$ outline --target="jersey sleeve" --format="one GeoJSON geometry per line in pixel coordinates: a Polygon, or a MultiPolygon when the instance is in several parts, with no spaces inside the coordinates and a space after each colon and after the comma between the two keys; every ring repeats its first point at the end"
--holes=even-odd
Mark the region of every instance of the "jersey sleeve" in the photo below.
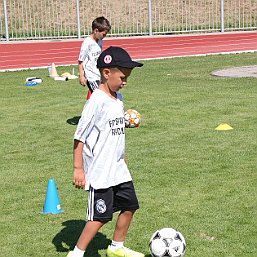
{"type": "Polygon", "coordinates": [[[84,41],[81,46],[80,52],[79,54],[78,61],[82,61],[83,62],[88,58],[89,48],[89,47],[86,41],[84,41]]]}
{"type": "Polygon", "coordinates": [[[95,125],[96,115],[97,117],[97,111],[98,107],[96,103],[93,102],[87,101],[84,108],[76,130],[73,138],[84,143],[86,143],[88,137],[92,131],[95,125]]]}

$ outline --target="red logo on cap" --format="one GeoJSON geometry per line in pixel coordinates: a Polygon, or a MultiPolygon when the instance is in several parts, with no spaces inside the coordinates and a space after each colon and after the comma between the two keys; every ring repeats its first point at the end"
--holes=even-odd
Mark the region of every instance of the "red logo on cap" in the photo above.
{"type": "Polygon", "coordinates": [[[109,55],[106,55],[104,58],[104,62],[107,64],[111,63],[112,59],[113,58],[109,55]]]}

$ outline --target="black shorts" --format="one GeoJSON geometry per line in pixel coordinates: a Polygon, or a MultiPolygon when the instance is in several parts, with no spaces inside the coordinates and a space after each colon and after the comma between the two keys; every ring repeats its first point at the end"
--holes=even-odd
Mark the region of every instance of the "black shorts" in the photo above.
{"type": "Polygon", "coordinates": [[[130,181],[105,189],[100,189],[96,190],[90,187],[88,194],[87,220],[94,221],[101,221],[106,222],[112,220],[113,213],[117,211],[126,211],[130,210],[131,211],[135,210],[139,208],[138,202],[133,183],[134,182],[130,181]]]}
{"type": "Polygon", "coordinates": [[[88,87],[91,92],[92,93],[97,87],[98,89],[98,87],[100,83],[100,81],[99,80],[93,81],[88,81],[88,79],[86,83],[88,87]]]}

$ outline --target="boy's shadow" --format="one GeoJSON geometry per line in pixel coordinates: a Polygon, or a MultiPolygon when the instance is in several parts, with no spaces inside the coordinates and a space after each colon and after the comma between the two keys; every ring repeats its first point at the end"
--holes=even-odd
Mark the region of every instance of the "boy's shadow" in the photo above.
{"type": "Polygon", "coordinates": [[[77,125],[81,116],[74,116],[74,117],[67,119],[67,121],[66,122],[71,125],[77,125]]]}
{"type": "MultiPolygon", "coordinates": [[[[52,242],[55,246],[57,252],[67,252],[73,249],[74,248],[81,233],[85,225],[85,221],[81,220],[69,220],[62,223],[62,225],[65,227],[53,238],[52,242]]],[[[98,232],[87,248],[85,256],[95,257],[99,257],[100,255],[97,250],[107,249],[108,246],[111,242],[111,240],[107,239],[106,236],[99,232],[98,232]]]]}

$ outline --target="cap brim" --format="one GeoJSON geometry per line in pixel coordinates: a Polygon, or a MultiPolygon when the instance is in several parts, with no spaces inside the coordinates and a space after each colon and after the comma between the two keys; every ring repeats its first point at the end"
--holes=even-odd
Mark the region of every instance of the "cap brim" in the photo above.
{"type": "Polygon", "coordinates": [[[138,62],[132,61],[128,62],[123,62],[120,64],[117,63],[117,66],[124,68],[129,68],[142,67],[143,65],[143,64],[138,62]]]}
{"type": "Polygon", "coordinates": [[[98,69],[103,68],[116,67],[127,68],[132,69],[136,67],[142,67],[143,65],[143,64],[138,62],[132,61],[128,62],[124,62],[120,63],[117,62],[116,64],[101,64],[103,63],[99,64],[98,62],[97,67],[98,69]]]}

